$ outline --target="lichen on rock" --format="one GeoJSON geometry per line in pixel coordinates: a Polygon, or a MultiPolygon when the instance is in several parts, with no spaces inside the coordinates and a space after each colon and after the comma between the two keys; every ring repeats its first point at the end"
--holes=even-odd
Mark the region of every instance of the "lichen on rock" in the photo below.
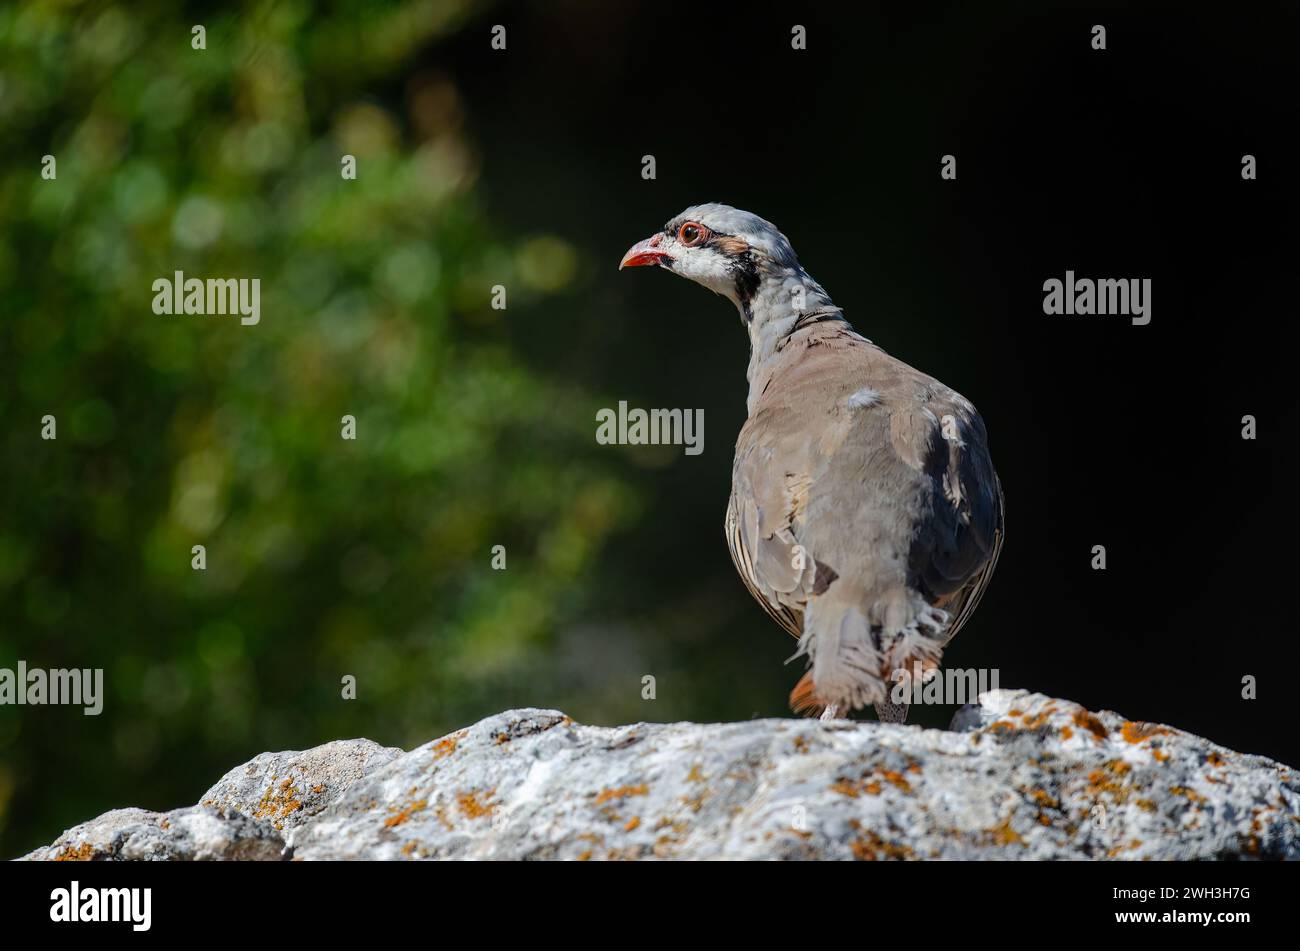
{"type": "Polygon", "coordinates": [[[452,858],[498,859],[1207,859],[1300,858],[1300,773],[1266,758],[1233,752],[1187,732],[1023,691],[997,690],[960,712],[949,731],[870,722],[769,719],[727,724],[645,723],[610,728],[581,725],[558,711],[527,709],[504,712],[404,753],[363,740],[333,743],[304,752],[264,754],[227,774],[192,808],[162,815],[121,809],[71,830],[28,858],[289,858],[300,860],[452,858]]]}

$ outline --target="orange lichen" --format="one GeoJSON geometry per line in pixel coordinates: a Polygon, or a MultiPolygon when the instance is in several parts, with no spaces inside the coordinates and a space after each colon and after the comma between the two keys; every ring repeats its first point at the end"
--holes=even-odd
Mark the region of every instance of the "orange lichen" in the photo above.
{"type": "Polygon", "coordinates": [[[415,813],[421,811],[427,807],[427,802],[424,798],[414,802],[387,818],[384,823],[385,827],[393,828],[405,822],[415,813]]]}
{"type": "Polygon", "coordinates": [[[862,830],[861,824],[856,820],[851,820],[848,825],[862,834],[850,842],[850,848],[855,859],[860,861],[903,860],[915,857],[914,851],[905,844],[887,841],[872,829],[862,830]]]}
{"type": "Polygon", "coordinates": [[[1034,715],[1027,713],[1023,715],[1024,727],[1027,730],[1035,730],[1040,729],[1046,726],[1051,718],[1051,709],[1045,709],[1034,715]]]}
{"type": "Polygon", "coordinates": [[[1118,759],[1109,761],[1100,768],[1090,771],[1088,778],[1090,786],[1088,791],[1095,798],[1109,793],[1117,803],[1126,802],[1132,791],[1131,787],[1124,785],[1122,779],[1130,773],[1133,768],[1128,763],[1118,759]]]}
{"type": "Polygon", "coordinates": [[[905,793],[912,793],[912,788],[909,782],[903,777],[901,773],[895,771],[885,770],[880,772],[884,778],[905,793]]]}
{"type": "Polygon", "coordinates": [[[1099,739],[1106,739],[1110,733],[1098,717],[1086,710],[1079,710],[1072,718],[1075,725],[1090,732],[1099,739]]]}
{"type": "MultiPolygon", "coordinates": [[[[497,805],[490,802],[480,803],[475,792],[461,794],[457,798],[457,802],[463,814],[470,819],[489,817],[495,812],[497,805]]],[[[489,800],[496,790],[494,788],[489,790],[483,795],[489,800]]]]}
{"type": "Polygon", "coordinates": [[[275,781],[276,777],[272,777],[272,785],[268,787],[253,814],[253,818],[272,820],[276,828],[281,828],[281,824],[277,821],[302,808],[302,804],[296,797],[296,790],[291,777],[286,778],[276,786],[275,781]]]}
{"type": "Polygon", "coordinates": [[[606,858],[611,861],[633,861],[641,858],[646,847],[642,845],[638,845],[634,844],[619,848],[612,848],[607,851],[606,858]]]}
{"type": "MultiPolygon", "coordinates": [[[[910,794],[912,790],[912,786],[900,771],[878,769],[874,772],[865,774],[857,780],[840,777],[829,787],[831,791],[856,799],[864,792],[870,795],[879,795],[882,790],[882,780],[893,785],[901,791],[910,794]]],[[[913,762],[906,768],[910,772],[920,772],[919,764],[913,762]]]]}
{"type": "Polygon", "coordinates": [[[624,832],[631,832],[635,830],[640,826],[641,822],[640,818],[637,816],[633,816],[623,827],[624,832]]]}
{"type": "Polygon", "coordinates": [[[681,801],[683,805],[689,808],[694,812],[699,812],[702,808],[704,803],[710,795],[709,791],[705,790],[692,797],[682,796],[681,801]]]}
{"type": "Polygon", "coordinates": [[[605,789],[596,796],[595,804],[600,805],[611,800],[620,799],[632,796],[643,796],[648,794],[648,786],[644,784],[633,785],[605,789]]]}
{"type": "Polygon", "coordinates": [[[459,742],[455,736],[448,736],[434,744],[432,750],[435,762],[453,754],[456,750],[459,742]]]}
{"type": "Polygon", "coordinates": [[[83,842],[78,847],[66,846],[55,856],[54,861],[62,862],[71,861],[91,861],[94,854],[94,847],[88,842],[83,842]]]}
{"type": "Polygon", "coordinates": [[[686,778],[686,782],[703,782],[707,779],[701,772],[698,764],[693,764],[686,778]]]}
{"type": "Polygon", "coordinates": [[[1024,844],[1024,840],[1010,825],[1010,820],[1007,819],[989,831],[993,841],[996,845],[1024,844]]]}
{"type": "Polygon", "coordinates": [[[1120,731],[1125,741],[1131,744],[1139,743],[1152,736],[1161,735],[1171,735],[1171,731],[1159,725],[1145,722],[1126,721],[1120,731]]]}
{"type": "Polygon", "coordinates": [[[672,855],[672,847],[678,844],[679,840],[673,838],[665,835],[658,838],[655,843],[652,849],[652,853],[659,858],[665,858],[672,855]]]}
{"type": "Polygon", "coordinates": [[[1046,791],[1039,789],[1030,790],[1030,797],[1039,805],[1048,808],[1059,808],[1059,801],[1050,795],[1046,791]]]}
{"type": "Polygon", "coordinates": [[[1141,841],[1135,838],[1126,844],[1122,843],[1108,850],[1107,855],[1108,858],[1114,858],[1125,851],[1136,849],[1142,845],[1141,841]]]}

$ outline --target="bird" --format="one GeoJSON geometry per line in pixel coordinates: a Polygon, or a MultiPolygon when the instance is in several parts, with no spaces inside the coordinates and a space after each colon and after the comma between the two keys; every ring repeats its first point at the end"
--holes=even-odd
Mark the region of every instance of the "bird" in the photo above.
{"type": "Polygon", "coordinates": [[[1003,491],[991,459],[985,423],[969,399],[890,354],[856,331],[822,286],[802,268],[787,236],[760,216],[718,202],[691,206],[623,254],[619,267],[659,267],[691,280],[734,303],[749,337],[747,417],[737,437],[724,530],[734,565],[748,590],[771,617],[798,641],[792,659],[805,658],[806,670],[789,696],[793,712],[833,720],[871,704],[881,722],[905,723],[913,677],[926,681],[936,675],[944,648],[971,617],[994,571],[1004,538],[1003,491]]]}

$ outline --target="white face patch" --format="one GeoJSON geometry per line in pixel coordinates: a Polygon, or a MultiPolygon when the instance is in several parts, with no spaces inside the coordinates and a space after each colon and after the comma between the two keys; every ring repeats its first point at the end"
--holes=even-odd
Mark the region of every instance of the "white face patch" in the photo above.
{"type": "Polygon", "coordinates": [[[870,387],[864,387],[849,396],[847,400],[847,406],[851,409],[857,409],[866,408],[876,404],[880,401],[879,393],[870,387]]]}
{"type": "Polygon", "coordinates": [[[707,247],[684,247],[677,243],[670,253],[674,259],[671,268],[672,272],[695,282],[736,302],[735,278],[730,269],[728,259],[718,251],[707,247]]]}

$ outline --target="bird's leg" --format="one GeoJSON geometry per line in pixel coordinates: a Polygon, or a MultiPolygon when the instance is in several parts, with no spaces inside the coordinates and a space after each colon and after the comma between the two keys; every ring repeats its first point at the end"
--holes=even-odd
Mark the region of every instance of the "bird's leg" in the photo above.
{"type": "Polygon", "coordinates": [[[874,707],[880,722],[885,723],[905,723],[909,707],[908,702],[896,703],[889,699],[875,703],[874,707]]]}
{"type": "Polygon", "coordinates": [[[830,721],[838,718],[838,706],[833,704],[826,706],[821,714],[819,719],[822,721],[830,721]]]}

